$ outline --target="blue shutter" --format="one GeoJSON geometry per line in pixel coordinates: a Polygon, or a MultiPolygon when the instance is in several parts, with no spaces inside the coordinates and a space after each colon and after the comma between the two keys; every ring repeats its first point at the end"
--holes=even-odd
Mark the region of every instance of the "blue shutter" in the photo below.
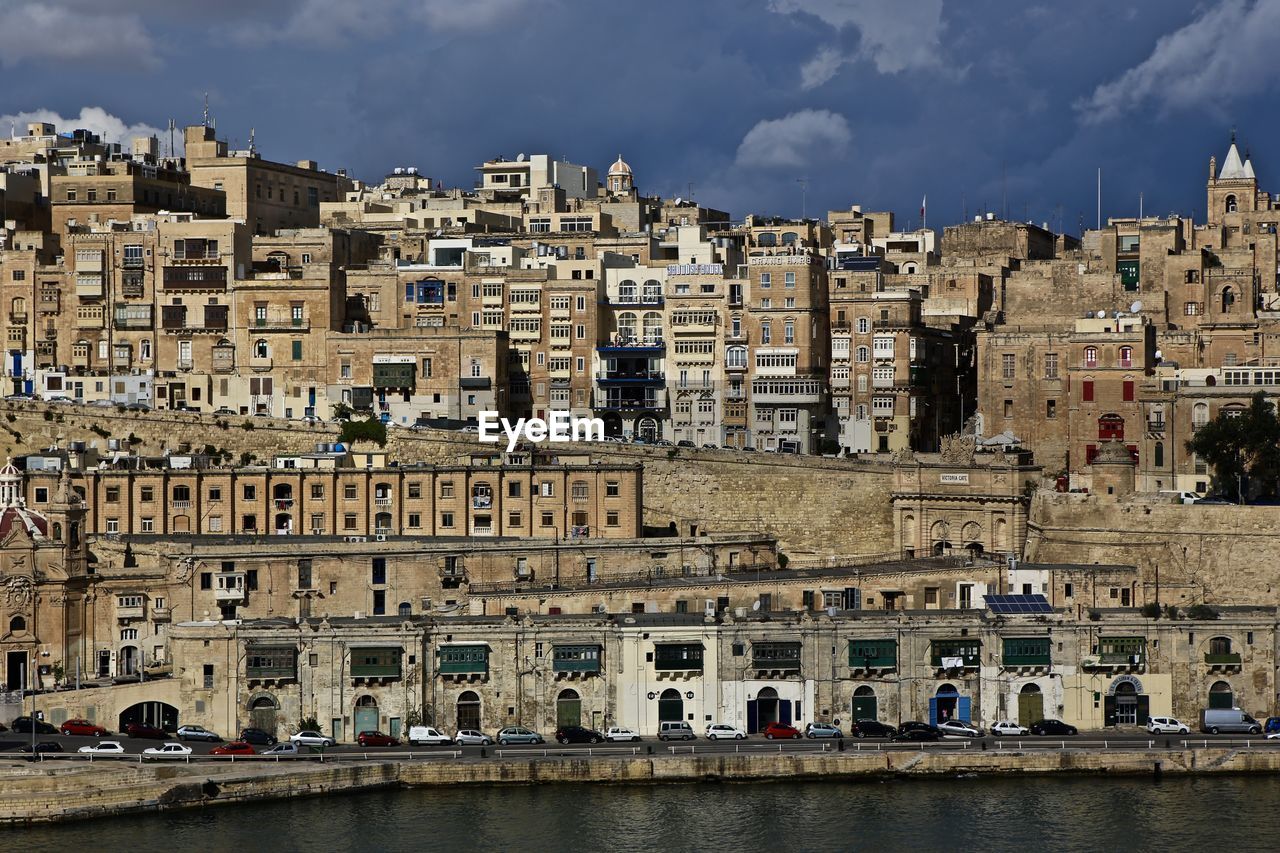
{"type": "Polygon", "coordinates": [[[757,732],[759,728],[758,719],[758,706],[755,700],[747,701],[747,728],[748,732],[753,734],[757,732]]]}
{"type": "Polygon", "coordinates": [[[960,696],[957,702],[957,715],[959,719],[967,723],[971,722],[971,698],[966,696],[960,696]]]}
{"type": "Polygon", "coordinates": [[[929,698],[929,723],[932,725],[937,725],[938,719],[938,701],[936,697],[929,698]]]}
{"type": "Polygon", "coordinates": [[[792,722],[792,708],[790,700],[778,700],[779,722],[785,725],[790,725],[792,722]]]}

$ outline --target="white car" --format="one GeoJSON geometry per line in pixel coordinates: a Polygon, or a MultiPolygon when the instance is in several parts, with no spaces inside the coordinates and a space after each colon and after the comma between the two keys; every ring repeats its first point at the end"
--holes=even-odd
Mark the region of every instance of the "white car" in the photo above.
{"type": "Polygon", "coordinates": [[[184,744],[175,742],[167,742],[159,747],[151,747],[144,750],[143,754],[147,756],[158,757],[185,757],[192,754],[192,749],[184,744]]]}
{"type": "Polygon", "coordinates": [[[982,737],[984,734],[983,730],[968,723],[958,720],[946,720],[938,723],[937,727],[942,733],[944,737],[952,737],[975,738],[982,737]]]}
{"type": "Polygon", "coordinates": [[[295,756],[301,754],[298,745],[292,742],[279,743],[265,750],[259,754],[266,755],[291,755],[295,756]]]}
{"type": "Polygon", "coordinates": [[[1280,740],[1280,731],[1276,732],[1273,732],[1266,735],[1266,739],[1280,740]]]}
{"type": "Polygon", "coordinates": [[[78,749],[78,753],[85,754],[124,754],[125,751],[122,745],[116,741],[102,741],[94,745],[83,746],[78,749]]]}
{"type": "Polygon", "coordinates": [[[605,740],[615,742],[623,741],[630,742],[637,742],[641,739],[637,731],[625,727],[610,727],[605,730],[604,734],[605,740]]]}
{"type": "Polygon", "coordinates": [[[408,742],[412,745],[445,745],[453,743],[453,738],[431,726],[412,726],[409,731],[408,742]]]}
{"type": "Polygon", "coordinates": [[[480,745],[485,746],[490,745],[494,742],[491,737],[480,731],[476,730],[459,730],[454,737],[454,743],[461,745],[480,745]]]}
{"type": "Polygon", "coordinates": [[[998,736],[1029,736],[1030,733],[1028,729],[1012,721],[1005,720],[995,722],[991,727],[992,734],[998,736]]]}
{"type": "Polygon", "coordinates": [[[711,740],[724,739],[730,739],[741,740],[747,738],[746,731],[731,725],[725,724],[714,723],[707,726],[705,732],[706,737],[711,740]]]}
{"type": "Polygon", "coordinates": [[[1156,734],[1189,734],[1189,727],[1175,718],[1169,717],[1150,717],[1146,726],[1147,733],[1156,734]]]}
{"type": "Polygon", "coordinates": [[[336,745],[336,741],[332,738],[325,736],[320,733],[313,730],[304,730],[290,736],[290,742],[298,746],[319,747],[331,747],[336,745]]]}

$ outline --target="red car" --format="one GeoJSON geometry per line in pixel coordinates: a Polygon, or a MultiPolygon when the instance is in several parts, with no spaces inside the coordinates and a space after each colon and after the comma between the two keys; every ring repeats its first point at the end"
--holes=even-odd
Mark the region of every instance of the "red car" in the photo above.
{"type": "Polygon", "coordinates": [[[60,727],[60,730],[63,735],[69,735],[99,737],[103,737],[110,734],[109,730],[83,719],[73,719],[65,721],[60,727]]]}
{"type": "Polygon", "coordinates": [[[796,728],[790,725],[775,722],[767,725],[764,731],[765,739],[797,739],[801,738],[801,732],[796,728]]]}
{"type": "Polygon", "coordinates": [[[128,737],[164,740],[170,737],[164,730],[153,726],[137,723],[126,724],[125,733],[128,737]]]}
{"type": "Polygon", "coordinates": [[[210,750],[209,755],[254,755],[257,753],[251,745],[243,741],[233,741],[214,748],[210,750]]]}
{"type": "Polygon", "coordinates": [[[358,733],[357,741],[360,746],[397,746],[401,744],[397,739],[377,731],[366,731],[358,733]]]}

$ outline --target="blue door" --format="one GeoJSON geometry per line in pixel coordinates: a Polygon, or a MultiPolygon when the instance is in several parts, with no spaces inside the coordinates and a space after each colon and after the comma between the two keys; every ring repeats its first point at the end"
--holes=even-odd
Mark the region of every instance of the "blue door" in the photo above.
{"type": "Polygon", "coordinates": [[[959,719],[967,723],[971,722],[971,698],[962,696],[958,698],[957,707],[957,715],[959,719]]]}
{"type": "Polygon", "coordinates": [[[938,699],[935,697],[929,699],[929,718],[928,722],[932,725],[937,725],[938,721],[938,699]]]}
{"type": "Polygon", "coordinates": [[[790,700],[779,700],[778,704],[779,714],[779,722],[785,725],[790,725],[792,722],[792,704],[790,700]]]}

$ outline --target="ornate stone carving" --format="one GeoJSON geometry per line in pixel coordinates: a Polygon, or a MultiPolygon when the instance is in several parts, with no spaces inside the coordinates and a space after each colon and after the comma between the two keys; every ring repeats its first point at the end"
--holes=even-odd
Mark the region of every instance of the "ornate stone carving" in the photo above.
{"type": "Polygon", "coordinates": [[[5,602],[11,606],[25,608],[30,605],[34,597],[34,585],[30,577],[20,576],[9,576],[0,583],[0,588],[4,589],[5,602]]]}
{"type": "Polygon", "coordinates": [[[967,465],[973,464],[976,447],[976,440],[974,436],[958,435],[942,437],[940,451],[941,461],[946,464],[967,465]]]}

